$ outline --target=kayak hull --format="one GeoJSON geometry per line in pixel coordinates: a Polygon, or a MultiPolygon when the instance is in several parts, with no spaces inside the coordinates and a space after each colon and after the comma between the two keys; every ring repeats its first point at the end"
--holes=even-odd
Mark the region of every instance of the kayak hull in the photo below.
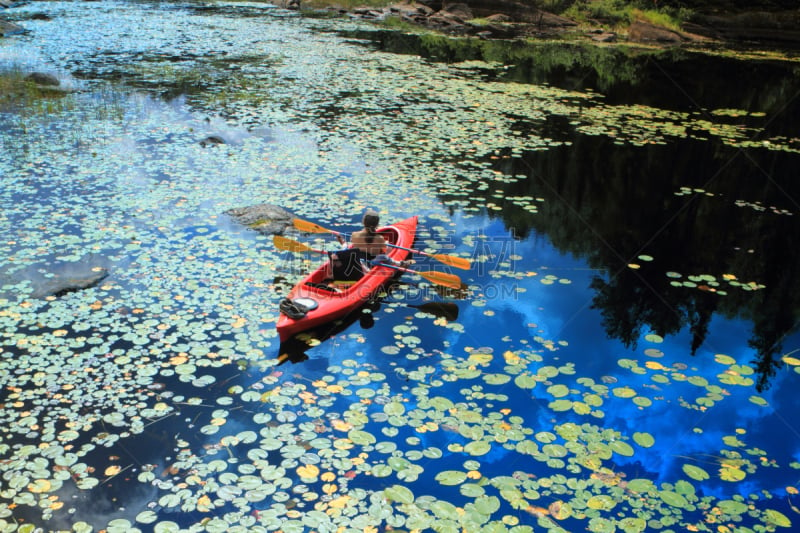
{"type": "MultiPolygon", "coordinates": [[[[357,310],[376,295],[380,289],[401,273],[397,270],[380,266],[374,266],[359,280],[348,287],[337,290],[326,289],[323,282],[327,276],[326,268],[327,260],[316,269],[294,286],[288,295],[289,300],[310,299],[317,306],[309,310],[304,317],[295,319],[281,313],[276,323],[281,343],[302,332],[313,329],[344,317],[357,310]]],[[[380,228],[377,230],[391,244],[405,248],[412,248],[419,218],[414,216],[394,224],[380,228]]],[[[395,261],[401,261],[408,258],[410,251],[388,246],[387,255],[395,261]]]]}

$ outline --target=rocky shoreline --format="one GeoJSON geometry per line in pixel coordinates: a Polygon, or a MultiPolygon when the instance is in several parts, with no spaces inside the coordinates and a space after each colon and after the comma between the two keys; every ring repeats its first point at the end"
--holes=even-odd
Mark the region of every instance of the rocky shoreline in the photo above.
{"type": "MultiPolygon", "coordinates": [[[[474,36],[487,39],[506,39],[569,36],[600,42],[626,42],[661,45],[677,45],[691,43],[715,43],[733,45],[759,45],[771,48],[783,48],[800,49],[800,9],[775,11],[752,11],[737,13],[698,13],[679,30],[657,26],[643,20],[636,20],[624,31],[614,31],[600,20],[590,28],[583,28],[573,20],[511,0],[447,3],[439,0],[403,1],[382,8],[359,7],[349,10],[333,7],[326,9],[342,16],[378,21],[394,17],[414,25],[451,35],[474,36]]],[[[303,8],[297,0],[284,0],[284,7],[299,9],[303,8]]]]}

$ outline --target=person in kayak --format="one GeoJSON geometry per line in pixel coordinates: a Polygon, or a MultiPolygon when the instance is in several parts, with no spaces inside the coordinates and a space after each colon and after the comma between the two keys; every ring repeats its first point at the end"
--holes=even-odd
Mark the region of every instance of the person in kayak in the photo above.
{"type": "MultiPolygon", "coordinates": [[[[331,278],[337,281],[356,281],[362,277],[365,272],[363,268],[364,263],[386,263],[403,267],[410,265],[414,261],[395,261],[386,254],[387,243],[384,237],[377,231],[380,221],[378,213],[368,208],[362,218],[363,229],[353,232],[351,236],[351,246],[343,250],[329,253],[331,272],[331,278]]],[[[344,237],[338,233],[337,238],[342,245],[346,244],[344,237]]]]}

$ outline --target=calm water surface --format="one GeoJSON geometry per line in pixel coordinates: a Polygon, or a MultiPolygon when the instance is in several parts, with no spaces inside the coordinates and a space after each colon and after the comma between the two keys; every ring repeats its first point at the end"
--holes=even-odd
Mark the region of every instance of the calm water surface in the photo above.
{"type": "MultiPolygon", "coordinates": [[[[306,18],[258,3],[101,3],[36,2],[6,12],[29,33],[0,40],[0,69],[6,73],[37,71],[55,74],[74,92],[40,101],[3,102],[0,112],[0,292],[2,411],[0,529],[100,531],[372,531],[405,530],[458,531],[767,531],[797,524],[800,437],[794,388],[800,378],[797,269],[800,67],[793,61],[540,42],[535,46],[401,34],[349,22],[306,18]],[[380,301],[310,346],[280,347],[274,327],[279,299],[318,259],[278,251],[269,239],[234,223],[224,211],[261,202],[282,205],[298,216],[341,231],[354,229],[365,206],[379,208],[385,222],[420,215],[419,249],[471,258],[472,270],[458,271],[419,256],[417,270],[458,273],[466,287],[462,294],[447,293],[409,275],[380,301]],[[54,281],[109,273],[92,288],[54,295],[54,281]],[[213,134],[225,144],[201,143],[213,134]]],[[[334,249],[326,235],[288,234],[309,245],[334,249]]]]}

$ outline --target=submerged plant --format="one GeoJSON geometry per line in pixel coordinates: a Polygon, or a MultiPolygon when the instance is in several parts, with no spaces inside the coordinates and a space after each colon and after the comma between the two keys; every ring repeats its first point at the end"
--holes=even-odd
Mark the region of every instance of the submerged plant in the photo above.
{"type": "Polygon", "coordinates": [[[47,113],[53,109],[52,102],[61,99],[68,93],[60,89],[37,84],[24,73],[16,70],[0,72],[0,107],[9,106],[17,106],[21,109],[35,109],[37,103],[47,100],[52,107],[41,108],[41,112],[47,113]]]}

